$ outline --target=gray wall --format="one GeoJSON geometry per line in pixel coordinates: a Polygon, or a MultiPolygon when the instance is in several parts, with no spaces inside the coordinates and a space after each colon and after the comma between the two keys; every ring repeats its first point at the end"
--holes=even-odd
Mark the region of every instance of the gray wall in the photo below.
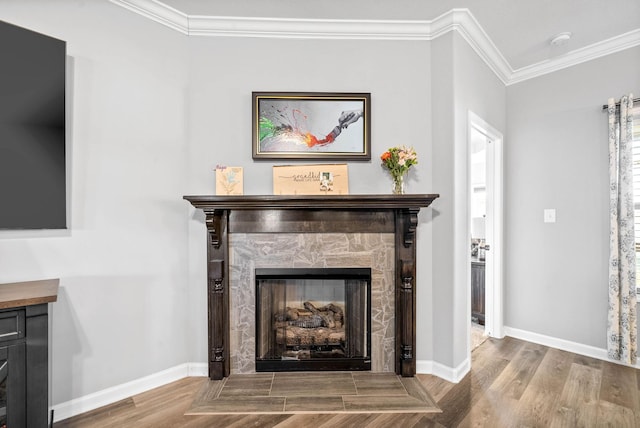
{"type": "Polygon", "coordinates": [[[640,47],[628,50],[507,87],[508,124],[505,154],[506,158],[506,232],[505,325],[511,327],[600,348],[606,348],[608,233],[608,170],[607,117],[602,107],[610,96],[617,98],[629,92],[640,94],[640,47]],[[557,223],[543,223],[544,208],[557,209],[557,223]]]}
{"type": "Polygon", "coordinates": [[[23,232],[0,232],[0,283],[60,277],[59,301],[51,305],[52,316],[51,383],[53,405],[153,374],[189,361],[186,347],[187,313],[187,208],[181,198],[186,189],[187,111],[186,38],[171,30],[141,18],[108,2],[46,1],[1,1],[0,19],[67,41],[68,57],[68,142],[70,174],[71,228],[65,233],[23,232]]]}
{"type": "Polygon", "coordinates": [[[432,123],[438,125],[433,127],[433,160],[432,165],[433,185],[440,196],[432,210],[433,222],[433,262],[432,323],[431,328],[433,336],[433,359],[451,367],[455,358],[451,339],[454,335],[454,314],[451,310],[454,299],[454,225],[453,213],[455,209],[454,200],[455,191],[454,172],[454,102],[453,98],[454,84],[454,61],[453,34],[450,33],[440,37],[432,42],[432,123]]]}
{"type": "Polygon", "coordinates": [[[432,41],[432,71],[433,175],[434,188],[442,194],[433,210],[433,338],[433,360],[450,368],[456,368],[468,358],[469,346],[468,338],[470,289],[469,284],[470,267],[468,262],[470,237],[469,224],[470,199],[468,170],[469,160],[467,131],[469,110],[474,112],[497,130],[504,132],[506,117],[505,87],[462,37],[455,33],[450,33],[432,41]]]}

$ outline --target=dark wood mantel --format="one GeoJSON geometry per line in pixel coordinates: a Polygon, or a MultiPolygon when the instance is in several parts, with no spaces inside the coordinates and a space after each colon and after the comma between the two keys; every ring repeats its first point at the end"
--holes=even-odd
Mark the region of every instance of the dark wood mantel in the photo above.
{"type": "Polygon", "coordinates": [[[337,195],[333,196],[315,195],[274,196],[266,195],[232,196],[183,196],[195,207],[203,210],[206,216],[208,269],[209,378],[222,379],[230,374],[229,330],[228,233],[395,233],[395,242],[396,356],[395,372],[403,376],[414,376],[416,371],[415,349],[416,339],[416,297],[415,288],[416,266],[416,250],[415,239],[419,210],[428,206],[440,195],[434,194],[411,194],[407,195],[337,195]]]}
{"type": "Polygon", "coordinates": [[[236,210],[241,209],[342,209],[403,209],[427,207],[440,195],[435,194],[375,195],[371,194],[365,195],[257,195],[235,196],[183,196],[186,200],[190,201],[194,206],[205,210],[218,209],[236,210]]]}

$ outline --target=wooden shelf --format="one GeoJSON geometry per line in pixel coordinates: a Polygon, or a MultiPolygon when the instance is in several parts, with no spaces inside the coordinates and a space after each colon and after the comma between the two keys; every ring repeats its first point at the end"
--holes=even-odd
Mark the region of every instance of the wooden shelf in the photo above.
{"type": "Polygon", "coordinates": [[[195,207],[203,209],[223,209],[234,210],[251,209],[255,210],[264,209],[324,209],[360,209],[364,210],[377,209],[397,209],[427,207],[440,195],[436,194],[430,194],[378,195],[371,194],[367,195],[252,195],[230,196],[215,196],[211,195],[199,196],[184,196],[183,198],[192,203],[195,207]]]}

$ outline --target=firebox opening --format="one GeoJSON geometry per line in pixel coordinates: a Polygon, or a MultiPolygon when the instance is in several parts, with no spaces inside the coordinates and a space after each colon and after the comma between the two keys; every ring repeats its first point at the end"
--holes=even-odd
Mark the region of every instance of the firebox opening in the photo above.
{"type": "Polygon", "coordinates": [[[264,268],[255,270],[256,286],[256,371],[270,371],[371,370],[371,306],[371,268],[322,268],[294,269],[264,268]]]}

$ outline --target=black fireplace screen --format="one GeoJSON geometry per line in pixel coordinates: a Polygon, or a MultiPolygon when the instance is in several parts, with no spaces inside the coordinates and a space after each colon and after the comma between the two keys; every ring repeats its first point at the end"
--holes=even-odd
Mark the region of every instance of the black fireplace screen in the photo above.
{"type": "Polygon", "coordinates": [[[370,347],[370,328],[371,268],[332,268],[328,269],[256,269],[256,371],[337,370],[371,370],[370,347]]]}

